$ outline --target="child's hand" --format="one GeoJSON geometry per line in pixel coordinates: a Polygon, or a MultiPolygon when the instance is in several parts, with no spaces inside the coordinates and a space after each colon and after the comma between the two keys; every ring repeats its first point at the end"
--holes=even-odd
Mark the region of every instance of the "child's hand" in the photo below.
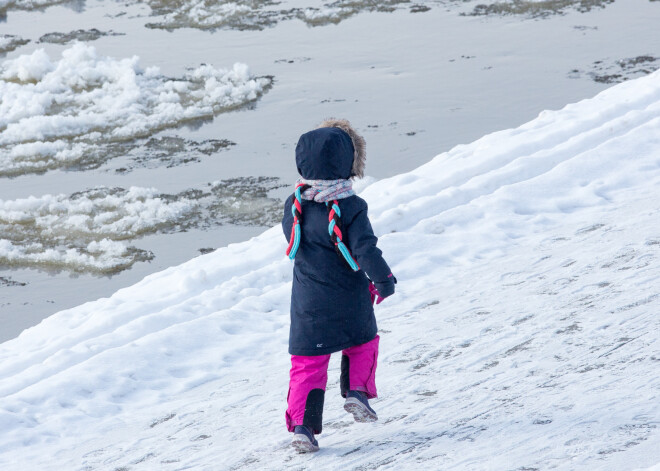
{"type": "Polygon", "coordinates": [[[371,282],[369,288],[371,296],[372,303],[380,304],[384,299],[394,294],[395,290],[395,285],[397,281],[395,277],[391,274],[390,274],[387,281],[383,282],[371,282]]]}

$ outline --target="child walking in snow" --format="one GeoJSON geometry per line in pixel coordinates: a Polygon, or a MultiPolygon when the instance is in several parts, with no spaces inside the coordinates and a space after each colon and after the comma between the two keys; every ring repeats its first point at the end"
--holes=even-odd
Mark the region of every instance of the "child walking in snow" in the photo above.
{"type": "Polygon", "coordinates": [[[322,416],[328,365],[331,353],[342,351],[340,386],[342,396],[347,399],[343,408],[353,415],[355,422],[371,422],[377,420],[376,412],[370,407],[368,399],[377,397],[375,378],[379,340],[373,306],[374,296],[378,302],[394,293],[396,280],[376,245],[377,241],[368,219],[366,202],[354,194],[351,178],[363,176],[366,157],[364,140],[346,120],[329,119],[323,122],[320,127],[301,136],[296,147],[296,164],[300,175],[293,196],[286,200],[282,225],[289,244],[286,255],[295,260],[292,286],[289,349],[292,364],[287,402],[286,421],[288,430],[294,433],[292,444],[299,452],[318,451],[318,442],[313,436],[322,432],[322,416]]]}

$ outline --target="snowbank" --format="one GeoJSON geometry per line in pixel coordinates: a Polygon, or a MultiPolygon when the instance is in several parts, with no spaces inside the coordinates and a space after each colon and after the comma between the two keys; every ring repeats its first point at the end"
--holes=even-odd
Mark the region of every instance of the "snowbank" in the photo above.
{"type": "Polygon", "coordinates": [[[547,113],[519,128],[495,133],[441,155],[414,171],[372,184],[362,191],[383,251],[400,281],[397,294],[377,308],[381,339],[378,380],[380,398],[372,402],[381,419],[375,426],[359,426],[347,419],[338,396],[338,358],[332,359],[321,452],[314,456],[293,455],[283,423],[288,373],[287,342],[291,268],[278,226],[247,242],[232,245],[151,276],[111,296],[55,315],[0,347],[0,463],[4,469],[320,469],[473,469],[648,469],[660,463],[660,378],[658,374],[660,209],[659,200],[660,72],[610,88],[594,98],[547,113]]]}
{"type": "Polygon", "coordinates": [[[0,132],[0,177],[48,170],[60,167],[85,166],[100,166],[107,158],[127,152],[118,143],[134,140],[194,119],[208,118],[224,111],[234,109],[257,99],[271,84],[271,78],[253,78],[246,65],[237,63],[230,69],[217,69],[210,65],[202,65],[178,79],[165,78],[156,67],[140,69],[138,56],[120,60],[99,56],[93,47],[79,43],[63,51],[60,61],[53,61],[43,49],[3,62],[0,68],[0,132]]]}

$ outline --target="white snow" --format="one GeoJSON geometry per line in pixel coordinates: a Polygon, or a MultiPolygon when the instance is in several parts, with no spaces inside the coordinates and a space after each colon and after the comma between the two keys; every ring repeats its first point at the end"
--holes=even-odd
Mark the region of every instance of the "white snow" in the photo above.
{"type": "Polygon", "coordinates": [[[210,65],[201,65],[178,79],[165,78],[155,66],[141,70],[138,56],[119,60],[98,55],[94,47],[78,43],[62,52],[62,58],[54,62],[43,49],[3,62],[0,68],[0,145],[0,176],[42,171],[77,163],[88,164],[95,159],[103,159],[109,145],[150,135],[159,130],[179,125],[192,119],[207,118],[257,99],[271,83],[270,78],[254,78],[245,64],[236,63],[231,69],[217,69],[210,65]]]}
{"type": "Polygon", "coordinates": [[[592,470],[657,469],[660,464],[660,346],[658,339],[660,220],[660,71],[611,88],[596,97],[542,115],[519,128],[491,134],[471,144],[459,146],[409,173],[372,183],[362,190],[381,248],[399,280],[398,293],[376,308],[382,342],[377,379],[380,397],[372,402],[381,420],[373,425],[354,425],[343,411],[338,391],[338,355],[331,362],[320,453],[309,456],[292,453],[284,423],[289,360],[287,346],[291,270],[281,229],[277,226],[247,242],[234,244],[151,276],[107,298],[58,313],[0,347],[0,465],[1,469],[202,470],[233,469],[389,469],[498,470],[529,469],[592,470]]]}

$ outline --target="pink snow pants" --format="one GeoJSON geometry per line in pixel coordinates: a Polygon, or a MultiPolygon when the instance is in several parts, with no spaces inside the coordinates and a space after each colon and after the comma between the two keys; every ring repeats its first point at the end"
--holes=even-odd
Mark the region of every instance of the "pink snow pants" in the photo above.
{"type": "MultiPolygon", "coordinates": [[[[305,356],[291,355],[290,385],[287,399],[288,407],[286,414],[286,424],[289,431],[293,432],[296,425],[308,425],[316,434],[321,433],[324,395],[327,382],[327,370],[331,354],[314,356],[305,356]]],[[[377,363],[379,335],[372,340],[364,344],[348,348],[342,351],[341,375],[340,382],[342,396],[346,397],[348,390],[356,390],[365,392],[368,398],[378,397],[375,382],[375,374],[377,363]]]]}

